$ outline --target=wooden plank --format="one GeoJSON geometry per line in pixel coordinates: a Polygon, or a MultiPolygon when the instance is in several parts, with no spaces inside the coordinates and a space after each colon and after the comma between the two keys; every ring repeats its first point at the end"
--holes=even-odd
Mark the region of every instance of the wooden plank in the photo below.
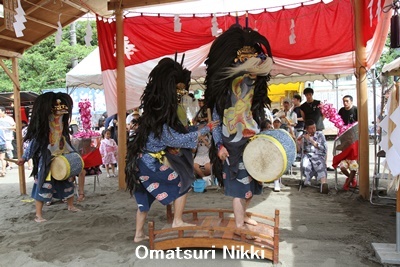
{"type": "Polygon", "coordinates": [[[227,227],[227,232],[226,230],[222,236],[222,239],[233,239],[234,234],[234,230],[236,227],[235,219],[233,218],[229,218],[228,222],[225,227],[227,227]]]}
{"type": "MultiPolygon", "coordinates": [[[[209,227],[210,229],[214,226],[219,226],[221,219],[217,217],[208,216],[204,218],[199,225],[205,227],[209,227]]],[[[196,233],[192,236],[195,237],[207,237],[212,238],[214,235],[214,231],[211,230],[200,230],[201,231],[196,231],[196,233]],[[210,235],[210,231],[213,233],[211,234],[210,235]]]]}

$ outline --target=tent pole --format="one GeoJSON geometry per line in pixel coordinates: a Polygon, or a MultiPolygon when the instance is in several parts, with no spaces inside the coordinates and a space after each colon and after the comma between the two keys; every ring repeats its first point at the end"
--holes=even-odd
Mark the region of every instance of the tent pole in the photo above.
{"type": "Polygon", "coordinates": [[[115,10],[116,22],[116,31],[117,63],[117,87],[118,119],[118,141],[119,145],[118,158],[118,171],[119,189],[126,189],[125,176],[125,159],[127,150],[126,141],[126,96],[125,81],[124,46],[123,21],[123,9],[119,8],[115,10]]]}
{"type": "MultiPolygon", "coordinates": [[[[364,12],[364,0],[355,0],[353,1],[355,17],[355,26],[354,30],[355,34],[356,52],[355,62],[357,83],[357,105],[359,114],[368,114],[368,103],[366,67],[366,48],[364,42],[363,26],[364,12]]],[[[369,153],[368,120],[368,116],[359,116],[358,124],[359,128],[359,194],[362,199],[368,199],[369,191],[369,153]]]]}

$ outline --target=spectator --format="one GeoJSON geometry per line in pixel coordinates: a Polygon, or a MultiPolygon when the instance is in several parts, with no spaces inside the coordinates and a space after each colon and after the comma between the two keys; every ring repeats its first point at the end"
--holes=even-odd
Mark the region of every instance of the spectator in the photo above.
{"type": "Polygon", "coordinates": [[[349,95],[345,95],[342,100],[343,100],[343,106],[339,111],[338,113],[341,117],[345,125],[351,124],[359,120],[358,119],[357,107],[353,105],[353,97],[349,95]]]}
{"type": "Polygon", "coordinates": [[[294,127],[294,133],[297,138],[300,134],[301,134],[304,129],[304,121],[301,114],[301,107],[300,109],[302,97],[298,94],[295,94],[293,97],[292,101],[293,105],[292,112],[296,114],[297,118],[297,122],[294,127]]]}
{"type": "MultiPolygon", "coordinates": [[[[26,121],[22,121],[22,138],[24,138],[27,132],[28,126],[27,122],[26,121]]],[[[23,150],[25,151],[27,148],[29,144],[29,141],[25,141],[23,144],[23,150]]],[[[28,162],[28,170],[32,170],[32,159],[29,159],[28,162]]]]}
{"type": "Polygon", "coordinates": [[[317,132],[318,131],[322,131],[325,129],[323,123],[324,117],[319,107],[321,103],[321,101],[313,99],[314,90],[311,88],[305,88],[303,92],[306,98],[306,102],[303,103],[300,107],[301,112],[301,116],[305,122],[307,120],[313,120],[315,123],[317,132]]]}
{"type": "Polygon", "coordinates": [[[314,121],[310,120],[305,120],[305,133],[297,138],[298,145],[303,151],[303,157],[301,161],[302,168],[303,174],[305,178],[304,186],[311,185],[311,178],[315,176],[317,180],[321,182],[320,191],[321,193],[326,194],[330,191],[327,182],[327,174],[326,161],[327,145],[325,137],[321,131],[317,131],[314,121]]]}
{"type": "Polygon", "coordinates": [[[4,132],[1,128],[0,130],[0,156],[1,168],[0,177],[4,177],[6,174],[6,167],[5,154],[7,150],[6,147],[6,139],[4,133],[4,132]]]}
{"type": "Polygon", "coordinates": [[[282,127],[282,128],[286,129],[291,128],[291,132],[293,132],[293,128],[297,123],[297,115],[293,112],[290,110],[291,106],[291,102],[289,98],[287,98],[283,100],[283,109],[276,113],[275,116],[281,119],[282,127]]]}
{"type": "Polygon", "coordinates": [[[130,129],[130,124],[133,119],[138,120],[139,120],[140,116],[139,110],[135,109],[126,117],[126,124],[128,132],[130,129]]]}
{"type": "Polygon", "coordinates": [[[100,147],[100,153],[102,157],[102,161],[106,168],[107,173],[107,177],[116,177],[115,170],[115,165],[117,162],[117,157],[118,147],[116,143],[111,137],[111,130],[107,129],[104,134],[104,138],[101,142],[100,147]],[[112,174],[110,174],[110,173],[110,168],[112,172],[112,174]]]}
{"type": "Polygon", "coordinates": [[[13,158],[13,149],[12,140],[14,139],[13,132],[15,129],[15,123],[14,119],[10,116],[6,114],[6,110],[4,106],[0,106],[0,128],[3,129],[6,140],[6,150],[7,148],[6,156],[11,159],[13,158]]]}
{"type": "MultiPolygon", "coordinates": [[[[343,186],[344,191],[348,191],[350,186],[355,187],[357,186],[356,172],[357,172],[359,166],[358,165],[357,160],[344,159],[339,163],[339,167],[342,172],[347,178],[343,186]]],[[[351,124],[358,121],[357,107],[353,105],[353,97],[349,95],[345,95],[343,98],[343,106],[338,113],[341,117],[345,125],[351,124]]]]}
{"type": "MultiPolygon", "coordinates": [[[[321,103],[321,101],[313,99],[314,90],[313,89],[308,87],[309,88],[305,88],[303,92],[306,98],[306,102],[305,102],[300,106],[301,114],[302,117],[304,121],[311,120],[315,122],[317,132],[318,131],[322,131],[325,129],[323,123],[324,117],[319,107],[321,103]]],[[[328,167],[327,170],[330,171],[334,171],[333,167],[328,167]]],[[[326,159],[327,161],[327,156],[326,159]]]]}

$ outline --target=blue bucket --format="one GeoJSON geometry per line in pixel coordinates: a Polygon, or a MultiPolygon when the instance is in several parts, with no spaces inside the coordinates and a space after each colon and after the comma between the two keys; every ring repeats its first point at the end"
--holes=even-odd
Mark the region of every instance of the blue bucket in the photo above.
{"type": "Polygon", "coordinates": [[[200,193],[204,192],[204,191],[206,187],[206,181],[205,181],[202,179],[197,179],[193,184],[193,188],[194,192],[196,192],[200,193]]]}

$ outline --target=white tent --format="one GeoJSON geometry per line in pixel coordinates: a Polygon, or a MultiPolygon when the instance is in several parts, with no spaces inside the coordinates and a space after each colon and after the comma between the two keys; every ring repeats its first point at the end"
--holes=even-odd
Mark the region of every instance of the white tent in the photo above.
{"type": "Polygon", "coordinates": [[[82,87],[99,88],[103,88],[103,84],[100,60],[99,48],[97,47],[76,66],[66,74],[66,88],[82,87]]]}
{"type": "Polygon", "coordinates": [[[397,58],[391,62],[384,65],[382,69],[382,75],[389,76],[399,76],[400,74],[400,58],[397,58]]]}
{"type": "MultiPolygon", "coordinates": [[[[66,87],[69,88],[82,87],[99,88],[103,88],[102,72],[101,70],[99,48],[97,47],[93,51],[76,66],[66,74],[66,87]]],[[[281,74],[272,77],[270,83],[271,84],[282,84],[298,82],[302,82],[320,80],[320,81],[327,80],[333,80],[337,79],[341,76],[345,76],[352,73],[338,74],[328,74],[308,73],[302,74],[294,73],[288,77],[281,74]]],[[[140,71],[135,79],[137,86],[143,87],[147,80],[148,75],[157,63],[159,59],[156,59],[140,64],[140,71]]],[[[192,70],[192,78],[198,81],[202,81],[205,74],[205,66],[204,63],[192,70]]]]}

